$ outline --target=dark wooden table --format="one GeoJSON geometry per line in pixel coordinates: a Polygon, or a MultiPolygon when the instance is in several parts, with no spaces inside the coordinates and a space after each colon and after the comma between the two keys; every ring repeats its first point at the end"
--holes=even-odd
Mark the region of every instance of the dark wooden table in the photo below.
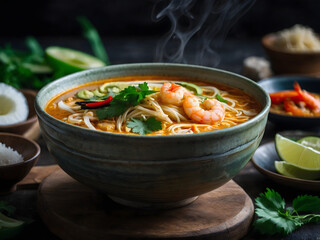
{"type": "MultiPolygon", "coordinates": [[[[42,221],[38,214],[36,205],[37,199],[37,189],[19,190],[8,195],[0,196],[0,200],[5,200],[16,207],[16,215],[23,219],[30,220],[31,222],[21,235],[16,239],[41,239],[54,240],[58,238],[49,231],[42,221]]],[[[131,38],[107,39],[104,41],[112,64],[140,62],[153,62],[154,56],[154,50],[158,39],[152,38],[148,39],[131,38]]],[[[297,190],[276,184],[266,177],[258,172],[253,166],[250,161],[241,172],[233,178],[247,193],[253,200],[268,187],[273,189],[281,194],[289,204],[297,195],[306,194],[315,194],[297,190]]],[[[218,52],[221,58],[221,64],[217,67],[223,69],[241,74],[244,57],[252,56],[264,56],[263,48],[261,48],[259,40],[242,40],[233,39],[226,40],[222,47],[218,52]]],[[[301,228],[288,236],[281,238],[262,236],[258,234],[252,229],[243,239],[250,240],[259,239],[314,240],[320,240],[320,224],[309,224],[301,228]]],[[[57,45],[74,48],[85,51],[90,52],[90,48],[85,40],[69,38],[60,39],[40,38],[40,43],[44,46],[57,45]]],[[[40,166],[55,164],[54,158],[50,155],[41,136],[37,141],[41,147],[41,155],[37,165],[40,166]]],[[[261,144],[273,139],[276,132],[284,130],[268,122],[264,136],[261,144]]],[[[20,39],[0,39],[0,46],[7,42],[14,42],[13,46],[17,46],[21,47],[24,41],[20,39]]],[[[319,129],[315,130],[319,133],[319,129]]]]}

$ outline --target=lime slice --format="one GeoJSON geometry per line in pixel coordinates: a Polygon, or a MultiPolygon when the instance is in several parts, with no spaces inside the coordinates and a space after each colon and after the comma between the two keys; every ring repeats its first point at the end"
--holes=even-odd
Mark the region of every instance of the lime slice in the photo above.
{"type": "Polygon", "coordinates": [[[50,46],[45,51],[48,61],[52,68],[59,72],[59,73],[63,73],[67,74],[84,70],[94,68],[105,66],[105,63],[99,59],[95,57],[85,53],[76,50],[54,46],[50,46]]]}
{"type": "Polygon", "coordinates": [[[281,134],[276,134],[275,140],[275,144],[276,150],[281,160],[291,163],[300,167],[312,169],[316,170],[320,170],[320,152],[309,147],[303,145],[297,142],[291,140],[280,135],[281,134]]]}
{"type": "Polygon", "coordinates": [[[320,151],[320,138],[318,137],[311,136],[307,136],[307,137],[302,138],[297,141],[299,143],[305,146],[310,147],[318,151],[320,151]]]}
{"type": "Polygon", "coordinates": [[[283,161],[275,161],[275,169],[281,174],[285,176],[302,179],[309,180],[313,180],[320,179],[320,170],[307,169],[307,168],[300,167],[290,163],[283,161]]]}

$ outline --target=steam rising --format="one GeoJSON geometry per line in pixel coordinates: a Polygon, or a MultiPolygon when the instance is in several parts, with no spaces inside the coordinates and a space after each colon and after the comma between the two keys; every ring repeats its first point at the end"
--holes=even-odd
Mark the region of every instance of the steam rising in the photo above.
{"type": "Polygon", "coordinates": [[[255,0],[172,0],[166,5],[164,4],[168,1],[160,0],[153,9],[153,21],[159,21],[167,17],[171,23],[171,29],[158,43],[156,51],[155,61],[162,62],[185,63],[202,65],[214,67],[220,63],[220,58],[216,51],[222,44],[225,39],[227,34],[234,23],[254,4],[255,0]],[[195,54],[187,54],[190,52],[195,54]]]}

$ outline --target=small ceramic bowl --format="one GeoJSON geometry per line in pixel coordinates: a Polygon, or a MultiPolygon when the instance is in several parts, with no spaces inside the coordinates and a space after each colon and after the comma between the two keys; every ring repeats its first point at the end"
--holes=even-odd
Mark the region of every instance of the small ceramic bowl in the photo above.
{"type": "Polygon", "coordinates": [[[36,98],[36,109],[39,119],[42,135],[51,153],[56,159],[61,168],[78,181],[106,194],[117,202],[126,205],[136,207],[167,208],[185,205],[195,200],[198,195],[211,191],[225,184],[245,166],[258,146],[264,133],[270,102],[270,98],[264,90],[254,82],[242,76],[221,70],[197,66],[176,64],[152,63],[145,63],[141,64],[133,64],[115,65],[102,68],[89,70],[70,75],[50,83],[40,90],[36,98]],[[239,125],[214,131],[187,135],[147,136],[119,134],[92,130],[69,124],[54,118],[45,111],[45,107],[50,99],[57,95],[82,84],[98,80],[120,77],[135,76],[152,76],[179,77],[183,79],[195,79],[221,83],[243,90],[255,97],[262,108],[261,112],[252,119],[239,125]]]}
{"type": "Polygon", "coordinates": [[[40,153],[40,148],[38,144],[32,140],[26,138],[20,135],[9,133],[0,133],[0,142],[13,149],[23,156],[24,162],[8,165],[0,165],[0,194],[3,194],[11,192],[15,190],[15,185],[27,175],[31,169],[36,163],[39,157],[40,153]]]}
{"type": "MultiPolygon", "coordinates": [[[[298,189],[305,191],[311,191],[320,192],[320,180],[307,180],[289,177],[279,174],[276,170],[274,164],[275,161],[281,161],[276,151],[274,141],[270,141],[260,146],[254,154],[252,158],[253,164],[258,171],[275,182],[279,183],[279,184],[298,189]]],[[[315,136],[319,137],[320,135],[313,132],[301,131],[295,130],[293,131],[286,131],[280,132],[281,135],[290,138],[299,139],[303,137],[310,136],[315,136]]]]}
{"type": "Polygon", "coordinates": [[[4,126],[0,126],[0,132],[7,132],[11,133],[20,134],[22,135],[31,127],[37,122],[37,116],[34,108],[34,104],[36,95],[36,92],[32,90],[21,90],[21,91],[24,95],[26,98],[28,103],[29,113],[27,120],[15,124],[4,126]]]}
{"type": "MultiPolygon", "coordinates": [[[[265,91],[269,93],[287,90],[293,90],[293,85],[296,80],[302,88],[310,92],[311,92],[320,94],[320,78],[311,77],[295,76],[279,76],[277,77],[273,77],[262,80],[257,83],[265,90],[265,91]]],[[[293,116],[285,114],[280,114],[274,113],[270,111],[268,119],[275,124],[284,128],[307,129],[317,128],[320,127],[320,117],[311,117],[293,116]]]]}
{"type": "Polygon", "coordinates": [[[320,52],[294,52],[286,50],[279,49],[273,45],[277,37],[275,34],[269,34],[264,36],[261,41],[263,46],[266,53],[269,58],[273,72],[277,75],[291,74],[304,75],[316,76],[320,76],[320,52]]]}

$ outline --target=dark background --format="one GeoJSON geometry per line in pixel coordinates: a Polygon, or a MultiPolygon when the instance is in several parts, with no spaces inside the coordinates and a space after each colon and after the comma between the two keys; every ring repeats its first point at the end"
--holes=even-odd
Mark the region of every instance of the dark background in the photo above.
{"type": "MultiPolygon", "coordinates": [[[[46,0],[31,0],[27,1],[15,0],[1,0],[0,10],[0,37],[24,37],[29,35],[38,36],[75,36],[80,35],[81,31],[79,24],[75,20],[77,16],[82,15],[88,17],[96,27],[103,37],[136,36],[160,36],[169,30],[170,24],[168,20],[163,20],[159,22],[154,22],[151,17],[153,8],[158,1],[154,0],[46,0]]],[[[316,0],[256,0],[253,6],[240,20],[235,23],[228,37],[260,37],[264,34],[286,28],[298,23],[312,27],[315,31],[319,31],[320,16],[319,12],[320,8],[320,1],[316,0]]],[[[162,3],[169,2],[163,0],[162,3]]]]}
{"type": "MultiPolygon", "coordinates": [[[[92,50],[87,40],[82,36],[82,28],[77,20],[77,16],[86,16],[96,28],[103,40],[104,45],[108,53],[111,64],[133,63],[140,62],[180,62],[214,67],[242,74],[244,59],[250,56],[267,57],[261,45],[260,40],[263,35],[291,27],[296,24],[300,24],[311,27],[316,32],[320,32],[320,0],[212,0],[215,4],[224,3],[231,3],[228,13],[239,8],[239,3],[246,2],[252,3],[245,8],[241,17],[226,21],[230,26],[222,25],[218,34],[209,35],[210,46],[215,54],[205,56],[201,55],[199,50],[204,43],[203,41],[192,44],[201,39],[201,32],[194,36],[184,51],[183,60],[176,61],[171,58],[163,58],[160,53],[178,50],[174,45],[166,46],[165,51],[157,51],[157,47],[162,46],[164,36],[170,31],[172,25],[167,16],[158,21],[153,21],[154,17],[163,7],[168,5],[170,0],[39,0],[1,0],[0,9],[0,48],[8,44],[15,48],[24,50],[26,47],[24,42],[27,36],[34,36],[44,48],[53,45],[71,48],[93,54],[92,50]]],[[[209,27],[214,30],[219,26],[212,16],[202,28],[209,27]]],[[[195,20],[202,16],[202,11],[195,12],[195,20]]],[[[209,0],[195,0],[198,6],[209,0]]],[[[184,2],[189,0],[180,0],[184,2]]]]}

